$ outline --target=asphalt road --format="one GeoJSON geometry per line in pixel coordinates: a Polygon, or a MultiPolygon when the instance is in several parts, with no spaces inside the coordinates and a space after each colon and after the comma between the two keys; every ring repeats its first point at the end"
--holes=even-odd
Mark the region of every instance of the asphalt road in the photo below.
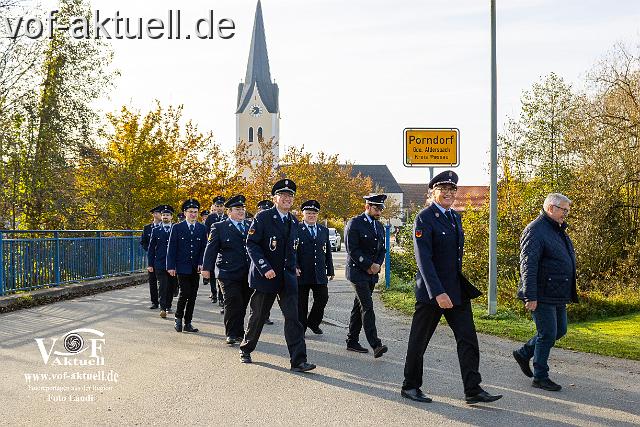
{"type": "Polygon", "coordinates": [[[345,329],[354,294],[343,276],[344,252],[336,254],[338,277],[331,284],[324,336],[307,335],[308,359],[319,367],[308,374],[292,374],[282,330],[283,322],[278,308],[272,309],[273,326],[266,326],[250,366],[239,363],[238,349],[225,345],[221,314],[208,300],[208,289],[200,288],[193,324],[201,330],[198,334],[175,333],[172,318],[161,319],[156,311],[149,310],[148,287],[139,286],[0,315],[0,397],[0,423],[10,425],[35,425],[65,423],[93,425],[169,424],[204,425],[254,424],[269,425],[400,425],[610,425],[621,426],[640,425],[640,363],[555,349],[552,353],[551,377],[565,387],[559,394],[531,388],[529,379],[521,374],[510,354],[517,343],[489,336],[480,336],[482,385],[490,392],[505,394],[503,399],[491,405],[465,405],[453,337],[446,325],[440,325],[426,355],[424,391],[435,400],[430,404],[416,404],[399,396],[410,318],[386,309],[376,299],[378,332],[390,351],[380,359],[345,351],[345,329]],[[69,339],[68,349],[81,351],[66,358],[54,352],[65,352],[62,337],[76,328],[90,328],[104,334],[101,338],[92,332],[78,332],[83,341],[69,339]],[[64,363],[100,363],[96,366],[65,366],[64,363]]]}

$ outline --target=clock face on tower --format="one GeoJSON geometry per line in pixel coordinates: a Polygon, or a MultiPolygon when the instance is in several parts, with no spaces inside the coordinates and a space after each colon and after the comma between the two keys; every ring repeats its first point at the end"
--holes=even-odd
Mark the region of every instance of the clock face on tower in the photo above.
{"type": "Polygon", "coordinates": [[[257,117],[261,115],[263,111],[261,107],[258,105],[251,105],[249,109],[250,115],[254,116],[252,117],[257,117]]]}

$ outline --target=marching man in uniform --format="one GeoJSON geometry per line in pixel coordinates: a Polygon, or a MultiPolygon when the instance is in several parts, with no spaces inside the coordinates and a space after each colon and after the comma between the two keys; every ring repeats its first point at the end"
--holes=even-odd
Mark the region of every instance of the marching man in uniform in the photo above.
{"type": "MultiPolygon", "coordinates": [[[[151,235],[152,231],[161,224],[160,205],[148,211],[153,215],[153,221],[150,223],[144,226],[140,242],[141,247],[143,248],[145,252],[148,252],[151,235]]],[[[153,309],[157,309],[159,305],[158,294],[158,282],[156,274],[154,271],[148,271],[148,280],[150,292],[150,297],[152,305],[148,308],[153,309]]]]}
{"type": "Polygon", "coordinates": [[[364,196],[365,202],[365,213],[351,219],[345,228],[345,245],[348,256],[345,269],[346,277],[351,283],[356,293],[350,319],[349,330],[347,337],[347,350],[362,353],[368,353],[368,349],[359,344],[359,332],[364,328],[366,338],[374,353],[374,357],[378,358],[388,351],[387,345],[383,345],[377,334],[372,296],[375,285],[378,281],[378,275],[385,258],[385,241],[384,228],[379,219],[385,206],[386,194],[364,196]]]}
{"type": "Polygon", "coordinates": [[[284,332],[290,356],[291,370],[298,372],[305,372],[316,368],[315,364],[307,363],[306,346],[302,324],[298,320],[298,300],[296,270],[296,252],[299,241],[298,236],[298,221],[290,213],[296,189],[295,183],[289,179],[283,179],[275,183],[271,191],[274,197],[275,207],[261,212],[257,214],[248,232],[247,250],[251,259],[249,278],[249,286],[255,290],[250,299],[250,315],[246,332],[240,348],[242,363],[251,363],[251,353],[256,347],[266,318],[275,300],[277,299],[284,317],[284,332]]]}
{"type": "Polygon", "coordinates": [[[152,232],[149,245],[148,256],[148,271],[156,274],[159,284],[160,317],[165,318],[167,314],[172,312],[171,310],[174,293],[177,283],[176,277],[168,275],[166,268],[166,258],[170,234],[172,226],[172,216],[174,212],[173,206],[165,205],[161,205],[160,210],[162,221],[152,232]]]}
{"type": "Polygon", "coordinates": [[[177,307],[175,314],[175,328],[177,332],[198,332],[198,329],[193,327],[191,322],[198,290],[203,257],[206,243],[206,233],[205,226],[197,221],[200,204],[196,199],[189,199],[182,204],[182,209],[186,217],[184,221],[173,226],[169,240],[167,255],[167,270],[170,276],[177,276],[179,285],[179,293],[177,307]]]}
{"type": "Polygon", "coordinates": [[[433,189],[433,203],[417,215],[414,227],[414,249],[418,270],[415,289],[416,305],[410,332],[404,370],[404,380],[401,391],[403,397],[420,402],[431,402],[431,398],[427,397],[421,390],[423,374],[423,359],[430,340],[442,316],[444,316],[456,339],[457,351],[467,404],[494,401],[500,399],[502,395],[491,395],[482,389],[479,368],[479,349],[470,300],[482,294],[462,274],[462,261],[464,245],[464,235],[459,214],[452,209],[457,189],[458,176],[452,171],[444,171],[433,178],[429,184],[429,189],[433,189]]]}
{"type": "MultiPolygon", "coordinates": [[[[208,238],[213,224],[219,222],[223,221],[228,218],[225,213],[225,204],[226,200],[224,196],[218,195],[213,200],[209,214],[204,222],[208,238]]],[[[219,285],[216,280],[215,275],[212,274],[210,278],[203,278],[203,286],[210,284],[211,293],[209,297],[212,301],[214,303],[218,302],[220,307],[224,307],[223,295],[219,285]]],[[[222,315],[225,308],[221,308],[222,315]]]]}
{"type": "Polygon", "coordinates": [[[231,345],[241,342],[244,335],[244,320],[249,299],[251,294],[248,282],[249,267],[250,263],[246,248],[246,238],[250,223],[245,218],[245,198],[242,194],[230,198],[225,204],[230,216],[225,220],[213,224],[209,236],[209,240],[205,250],[202,275],[204,279],[210,276],[210,272],[215,270],[215,276],[219,282],[224,296],[224,319],[226,342],[231,345]]]}
{"type": "Polygon", "coordinates": [[[309,200],[300,205],[304,218],[302,223],[300,221],[298,235],[300,240],[297,251],[298,272],[299,320],[302,324],[304,329],[309,328],[314,334],[322,334],[323,332],[320,326],[328,300],[328,282],[334,278],[334,269],[331,249],[329,241],[329,229],[317,223],[320,204],[317,200],[309,200]],[[313,294],[313,304],[310,313],[308,309],[309,295],[311,290],[313,294]]]}

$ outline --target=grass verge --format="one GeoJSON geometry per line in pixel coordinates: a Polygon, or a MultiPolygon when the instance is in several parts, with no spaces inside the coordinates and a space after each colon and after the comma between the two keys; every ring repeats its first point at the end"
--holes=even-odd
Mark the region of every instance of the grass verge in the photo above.
{"type": "MultiPolygon", "coordinates": [[[[569,324],[567,335],[557,342],[555,346],[567,349],[604,355],[635,360],[640,360],[640,312],[621,316],[569,324]]],[[[535,326],[531,318],[521,317],[511,311],[500,308],[495,316],[489,316],[486,312],[486,308],[478,305],[473,306],[475,324],[478,332],[499,336],[523,342],[529,339],[535,332],[535,326]]],[[[382,300],[386,306],[400,311],[408,315],[412,315],[414,311],[415,299],[413,288],[404,284],[399,284],[397,280],[392,280],[392,289],[384,290],[381,294],[382,300]]]]}

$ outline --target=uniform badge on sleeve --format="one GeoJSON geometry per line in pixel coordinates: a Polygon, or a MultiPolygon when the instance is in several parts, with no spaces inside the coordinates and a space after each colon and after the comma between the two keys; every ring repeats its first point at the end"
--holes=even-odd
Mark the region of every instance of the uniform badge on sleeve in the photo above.
{"type": "Polygon", "coordinates": [[[422,230],[420,229],[415,229],[415,237],[417,238],[421,238],[423,234],[422,230]]]}

